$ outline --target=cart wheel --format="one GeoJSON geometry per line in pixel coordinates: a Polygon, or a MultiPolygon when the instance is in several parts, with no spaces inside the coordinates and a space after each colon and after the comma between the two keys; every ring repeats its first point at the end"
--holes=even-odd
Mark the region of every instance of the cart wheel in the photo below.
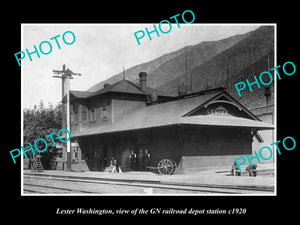
{"type": "Polygon", "coordinates": [[[177,166],[175,162],[171,160],[167,159],[162,159],[158,164],[158,172],[162,175],[170,175],[174,173],[176,169],[177,166]]]}

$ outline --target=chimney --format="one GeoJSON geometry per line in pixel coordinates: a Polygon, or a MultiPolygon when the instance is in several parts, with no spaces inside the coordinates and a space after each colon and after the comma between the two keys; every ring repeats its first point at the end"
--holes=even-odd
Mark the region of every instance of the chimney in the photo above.
{"type": "Polygon", "coordinates": [[[147,73],[145,72],[141,72],[140,71],[139,76],[140,87],[142,91],[146,91],[147,81],[147,73]]]}

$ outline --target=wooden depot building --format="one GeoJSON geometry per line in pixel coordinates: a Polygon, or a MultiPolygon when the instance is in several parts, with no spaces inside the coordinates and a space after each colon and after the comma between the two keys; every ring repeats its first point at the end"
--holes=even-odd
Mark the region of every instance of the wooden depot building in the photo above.
{"type": "Polygon", "coordinates": [[[165,95],[154,89],[147,87],[147,75],[144,71],[139,76],[139,85],[124,79],[113,84],[105,84],[103,88],[95,92],[70,91],[71,145],[72,167],[81,170],[102,171],[109,165],[111,158],[115,158],[123,171],[131,171],[130,157],[131,151],[138,155],[140,150],[147,150],[150,155],[150,166],[156,167],[161,159],[170,159],[175,161],[178,166],[177,172],[191,172],[232,165],[236,157],[252,153],[252,142],[255,137],[262,142],[257,130],[273,129],[273,125],[262,122],[241,104],[227,93],[223,88],[213,89],[196,93],[174,97],[165,95]]]}

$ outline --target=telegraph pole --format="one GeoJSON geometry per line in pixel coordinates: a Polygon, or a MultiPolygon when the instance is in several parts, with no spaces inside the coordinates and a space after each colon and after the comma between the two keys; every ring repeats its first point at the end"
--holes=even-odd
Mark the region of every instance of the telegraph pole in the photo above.
{"type": "MultiPolygon", "coordinates": [[[[68,69],[66,69],[66,65],[63,65],[63,69],[61,71],[57,70],[53,70],[53,73],[58,75],[53,76],[53,77],[62,79],[62,128],[67,128],[70,132],[70,83],[70,79],[73,79],[72,75],[82,76],[81,75],[80,73],[75,73],[68,69]],[[66,95],[66,100],[65,98],[66,95]]],[[[66,170],[69,171],[71,170],[71,141],[67,141],[69,142],[63,143],[63,159],[67,161],[67,166],[66,170]]]]}

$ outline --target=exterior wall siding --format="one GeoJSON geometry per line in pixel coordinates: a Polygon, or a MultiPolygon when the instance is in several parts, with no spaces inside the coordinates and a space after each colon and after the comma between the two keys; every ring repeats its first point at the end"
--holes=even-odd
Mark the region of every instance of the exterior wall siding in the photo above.
{"type": "Polygon", "coordinates": [[[140,107],[145,106],[145,102],[139,101],[133,101],[125,100],[113,99],[112,102],[113,100],[112,106],[113,104],[113,109],[114,121],[116,121],[123,117],[126,114],[131,111],[140,107]]]}
{"type": "MultiPolygon", "coordinates": [[[[260,130],[259,133],[263,140],[261,144],[255,137],[252,144],[253,153],[252,154],[254,157],[254,151],[256,151],[259,155],[259,151],[262,147],[267,146],[271,148],[272,150],[273,157],[271,159],[267,160],[260,160],[260,164],[265,164],[274,163],[275,161],[274,155],[278,154],[275,152],[277,152],[274,145],[270,146],[270,144],[276,141],[274,135],[275,131],[273,130],[260,130]]],[[[265,107],[257,108],[250,111],[253,113],[260,119],[264,122],[275,125],[274,124],[274,106],[268,106],[270,107],[265,107]]],[[[261,152],[264,158],[268,158],[270,155],[269,151],[265,150],[261,152]]]]}
{"type": "Polygon", "coordinates": [[[133,97],[132,96],[133,100],[124,99],[120,99],[120,96],[116,95],[108,98],[108,96],[95,98],[89,101],[77,101],[76,104],[78,104],[78,108],[76,113],[74,112],[73,107],[75,103],[74,102],[70,105],[71,131],[78,131],[86,127],[104,124],[111,123],[121,118],[125,114],[137,108],[145,105],[145,99],[141,97],[133,97]],[[86,120],[83,120],[83,108],[86,107],[86,120]],[[95,120],[92,120],[92,116],[91,109],[94,108],[95,114],[95,120]],[[106,113],[102,110],[103,105],[107,106],[106,107],[106,113]],[[103,118],[104,114],[105,113],[106,119],[103,118]]]}
{"type": "Polygon", "coordinates": [[[232,166],[235,159],[242,156],[245,157],[247,156],[245,155],[240,154],[242,155],[227,155],[207,156],[182,156],[182,160],[180,164],[181,165],[180,169],[182,173],[186,173],[200,171],[208,170],[212,169],[216,169],[219,167],[228,167],[228,170],[232,166]]]}
{"type": "Polygon", "coordinates": [[[177,126],[171,126],[169,127],[146,129],[128,132],[123,132],[104,135],[95,135],[79,139],[83,140],[79,142],[84,157],[87,161],[90,170],[103,170],[109,163],[112,157],[115,157],[124,172],[130,170],[130,164],[129,159],[130,151],[133,150],[138,155],[140,149],[149,151],[151,155],[150,167],[157,167],[158,163],[161,159],[171,159],[175,161],[179,167],[178,172],[188,173],[186,172],[205,170],[222,166],[229,166],[233,165],[234,159],[247,154],[251,154],[251,150],[250,130],[248,129],[205,127],[197,127],[189,126],[184,128],[177,126]]]}

